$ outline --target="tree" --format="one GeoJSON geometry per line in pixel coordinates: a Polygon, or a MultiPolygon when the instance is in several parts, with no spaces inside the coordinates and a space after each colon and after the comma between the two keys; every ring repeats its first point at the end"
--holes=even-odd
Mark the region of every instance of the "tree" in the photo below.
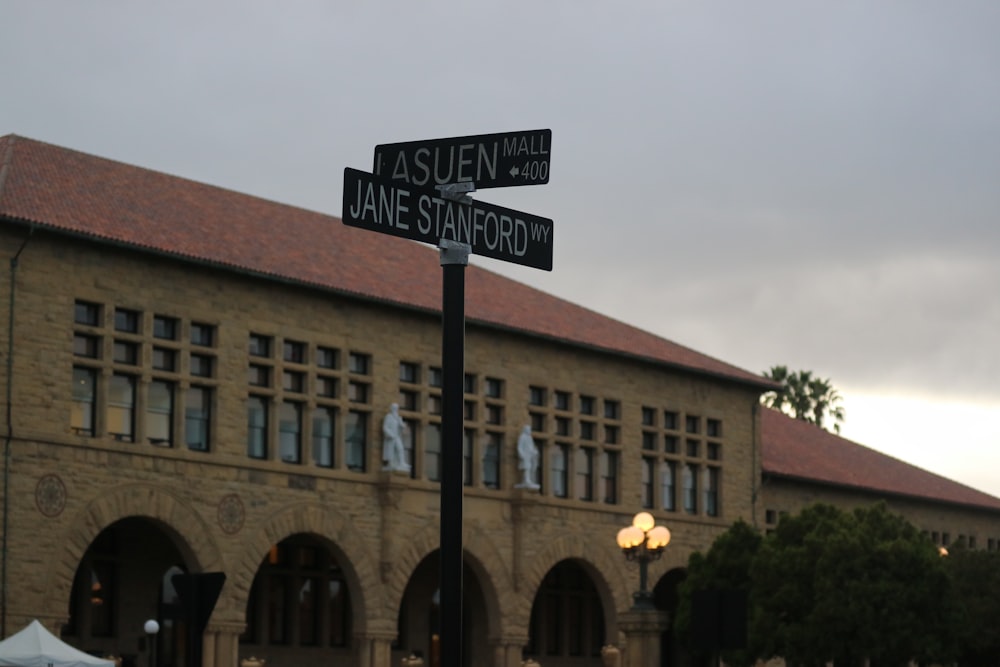
{"type": "MultiPolygon", "coordinates": [[[[691,655],[697,656],[699,652],[692,642],[692,602],[696,592],[708,590],[735,590],[749,592],[750,584],[750,567],[762,540],[760,533],[742,520],[739,520],[715,540],[706,554],[695,552],[690,556],[687,569],[687,576],[679,588],[679,600],[674,628],[674,632],[681,647],[691,655]]],[[[727,665],[753,664],[753,655],[746,651],[728,651],[723,653],[722,658],[727,665]]]]}
{"type": "Polygon", "coordinates": [[[752,600],[751,635],[756,655],[763,658],[782,656],[788,664],[820,665],[830,661],[840,665],[905,665],[911,660],[927,661],[945,656],[947,617],[943,600],[947,599],[948,583],[941,560],[934,545],[904,519],[891,513],[884,503],[846,513],[828,505],[815,505],[781,521],[774,534],[764,541],[751,569],[751,596],[752,600]]]}
{"type": "Polygon", "coordinates": [[[844,408],[840,405],[841,397],[828,379],[814,377],[811,371],[806,370],[790,372],[786,366],[778,365],[763,373],[764,377],[781,384],[781,388],[763,395],[763,401],[766,406],[780,410],[793,417],[826,428],[824,424],[828,418],[833,419],[833,428],[836,433],[840,434],[840,424],[844,421],[845,415],[844,408]]]}
{"type": "Polygon", "coordinates": [[[950,583],[950,593],[947,599],[949,605],[952,659],[964,667],[994,667],[1000,664],[1000,635],[996,632],[1000,624],[1000,552],[971,550],[959,547],[951,549],[949,554],[942,559],[950,583]]]}

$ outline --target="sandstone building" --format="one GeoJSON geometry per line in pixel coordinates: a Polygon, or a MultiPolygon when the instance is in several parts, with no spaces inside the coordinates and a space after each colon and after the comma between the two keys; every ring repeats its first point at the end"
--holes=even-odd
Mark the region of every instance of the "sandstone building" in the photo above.
{"type": "MultiPolygon", "coordinates": [[[[441,433],[441,272],[436,249],[344,226],[335,218],[10,135],[0,138],[0,254],[7,260],[0,285],[4,462],[0,636],[10,635],[35,617],[80,649],[122,656],[133,665],[150,657],[142,621],[157,618],[156,665],[185,665],[185,633],[171,576],[177,573],[224,572],[227,578],[204,635],[203,665],[229,667],[248,656],[266,656],[269,665],[334,664],[382,667],[416,651],[433,661],[441,621],[437,602],[441,433]],[[406,421],[409,474],[383,471],[381,421],[393,403],[406,421]]],[[[764,528],[783,513],[819,499],[849,504],[887,495],[940,541],[975,538],[977,548],[995,548],[1000,535],[1000,501],[761,409],[758,397],[772,386],[760,376],[471,265],[467,270],[464,411],[465,658],[468,665],[517,667],[526,654],[548,667],[599,664],[603,644],[627,645],[650,628],[630,610],[638,576],[615,545],[614,535],[644,508],[672,531],[670,548],[649,570],[661,604],[668,604],[688,558],[739,518],[764,528]],[[528,424],[540,451],[539,490],[518,488],[516,438],[528,424]],[[857,482],[846,473],[859,467],[884,473],[857,482]],[[903,476],[895,486],[877,483],[887,470],[903,476]]]]}

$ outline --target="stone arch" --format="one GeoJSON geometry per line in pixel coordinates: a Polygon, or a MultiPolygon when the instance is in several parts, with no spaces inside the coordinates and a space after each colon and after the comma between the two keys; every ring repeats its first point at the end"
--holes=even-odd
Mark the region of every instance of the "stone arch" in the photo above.
{"type": "Polygon", "coordinates": [[[595,543],[593,536],[574,533],[565,533],[548,541],[546,548],[537,555],[525,569],[517,604],[507,619],[510,628],[525,628],[529,626],[532,606],[537,592],[545,576],[555,565],[564,560],[574,560],[579,562],[591,577],[606,613],[606,637],[616,636],[618,610],[628,609],[631,605],[626,569],[620,552],[614,544],[595,543]]]}
{"type": "MultiPolygon", "coordinates": [[[[503,559],[501,552],[485,530],[475,527],[465,535],[463,546],[463,559],[476,575],[484,594],[489,625],[488,631],[491,636],[500,636],[503,611],[512,607],[511,598],[515,595],[512,591],[510,569],[503,559]]],[[[406,536],[407,547],[396,557],[390,577],[386,584],[385,603],[390,610],[398,609],[410,579],[416,569],[425,558],[440,549],[440,526],[435,522],[428,522],[413,534],[406,536]]]]}
{"type": "MultiPolygon", "coordinates": [[[[229,593],[229,607],[237,611],[242,623],[251,588],[263,557],[273,545],[292,535],[309,534],[319,538],[336,557],[348,583],[351,596],[352,616],[358,623],[372,625],[385,620],[381,618],[383,606],[380,594],[382,589],[377,567],[378,560],[366,546],[365,538],[352,521],[327,506],[311,501],[285,507],[263,522],[256,531],[244,541],[242,555],[231,564],[230,581],[226,582],[229,593]]],[[[362,631],[366,628],[356,626],[355,631],[362,631]]]]}
{"type": "Polygon", "coordinates": [[[167,534],[191,569],[203,571],[225,570],[221,552],[208,523],[194,507],[166,489],[152,484],[137,483],[120,486],[110,490],[93,499],[72,521],[62,540],[63,548],[52,560],[47,573],[45,609],[52,618],[63,618],[65,614],[65,600],[69,599],[76,570],[90,545],[105,528],[122,519],[136,517],[150,519],[167,534]]]}

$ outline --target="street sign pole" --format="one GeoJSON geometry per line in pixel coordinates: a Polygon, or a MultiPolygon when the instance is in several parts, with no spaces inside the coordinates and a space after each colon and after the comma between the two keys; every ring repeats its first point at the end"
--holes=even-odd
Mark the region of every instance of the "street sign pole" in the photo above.
{"type": "Polygon", "coordinates": [[[443,453],[440,506],[440,607],[441,667],[461,667],[463,643],[463,541],[462,536],[463,514],[463,431],[465,293],[465,273],[470,249],[468,245],[445,240],[441,242],[440,257],[443,273],[442,316],[442,430],[443,453]]]}

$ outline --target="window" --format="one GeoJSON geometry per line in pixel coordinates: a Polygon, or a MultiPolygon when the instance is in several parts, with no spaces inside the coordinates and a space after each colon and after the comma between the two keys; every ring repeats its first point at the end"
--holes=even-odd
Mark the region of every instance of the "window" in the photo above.
{"type": "Polygon", "coordinates": [[[190,344],[205,347],[210,347],[214,346],[215,334],[215,326],[208,324],[192,322],[190,326],[190,344]]]}
{"type": "Polygon", "coordinates": [[[363,403],[368,402],[368,385],[366,384],[352,381],[348,383],[348,400],[352,402],[363,403]]]}
{"type": "Polygon", "coordinates": [[[546,427],[546,420],[545,415],[538,413],[530,413],[530,422],[532,431],[538,433],[544,432],[546,427]]]}
{"type": "Polygon", "coordinates": [[[583,500],[593,500],[593,449],[582,447],[577,449],[575,453],[576,485],[576,498],[583,500]]]}
{"type": "Polygon", "coordinates": [[[174,383],[160,380],[153,380],[149,385],[147,395],[146,437],[149,443],[160,446],[170,447],[173,443],[172,428],[174,408],[174,383]]]}
{"type": "Polygon", "coordinates": [[[442,371],[440,368],[432,367],[428,369],[428,386],[439,388],[442,387],[443,379],[442,371]]]}
{"type": "Polygon", "coordinates": [[[357,374],[366,375],[369,373],[370,363],[370,359],[369,355],[353,352],[351,352],[349,356],[349,372],[357,374]]]}
{"type": "Polygon", "coordinates": [[[641,501],[642,507],[648,509],[653,507],[653,480],[654,476],[653,471],[656,462],[652,459],[643,457],[642,461],[641,480],[641,501]]]}
{"type": "Polygon", "coordinates": [[[504,410],[502,405],[486,405],[486,422],[490,424],[502,424],[504,410]]]}
{"type": "Polygon", "coordinates": [[[477,377],[473,374],[465,373],[463,383],[464,392],[467,394],[472,394],[476,393],[477,389],[477,377]]]}
{"type": "Polygon", "coordinates": [[[101,339],[99,336],[77,333],[74,336],[74,343],[73,347],[74,355],[84,357],[96,359],[100,357],[101,343],[101,339]]]}
{"type": "Polygon", "coordinates": [[[687,440],[686,447],[686,455],[689,457],[695,458],[699,457],[700,453],[700,441],[696,440],[687,440]]]}
{"type": "Polygon", "coordinates": [[[705,468],[705,513],[709,516],[719,516],[719,468],[705,468]]]}
{"type": "Polygon", "coordinates": [[[649,451],[655,451],[657,448],[657,433],[645,431],[642,434],[642,449],[649,451]]]}
{"type": "Polygon", "coordinates": [[[558,390],[554,392],[554,398],[555,408],[559,410],[570,410],[570,401],[571,395],[567,392],[558,390]]]}
{"type": "Polygon", "coordinates": [[[606,419],[618,420],[620,417],[620,403],[615,400],[604,400],[604,415],[606,419]]]}
{"type": "Polygon", "coordinates": [[[678,413],[671,411],[664,411],[664,423],[663,428],[669,430],[677,430],[678,426],[678,413]]]}
{"type": "Polygon", "coordinates": [[[656,411],[652,408],[643,406],[642,409],[642,426],[655,426],[655,417],[656,411]]]}
{"type": "Polygon", "coordinates": [[[213,377],[213,366],[214,358],[213,356],[198,354],[190,354],[190,371],[191,375],[199,377],[213,377]]]}
{"type": "Polygon", "coordinates": [[[581,414],[590,415],[594,414],[595,399],[593,397],[581,395],[579,399],[580,411],[581,414]]]}
{"type": "Polygon", "coordinates": [[[305,374],[299,371],[285,370],[282,374],[282,389],[287,392],[300,393],[304,392],[305,384],[305,374]]]}
{"type": "Polygon", "coordinates": [[[721,444],[713,442],[709,442],[706,446],[706,455],[709,460],[719,460],[721,457],[720,449],[721,451],[721,444]]]}
{"type": "Polygon", "coordinates": [[[324,376],[318,376],[316,380],[316,392],[318,396],[329,398],[337,398],[337,393],[338,382],[337,378],[324,376]]]}
{"type": "Polygon", "coordinates": [[[559,435],[568,436],[570,433],[570,419],[563,417],[555,417],[556,430],[556,434],[559,435]]]}
{"type": "Polygon", "coordinates": [[[483,483],[487,488],[496,489],[500,488],[500,469],[502,436],[497,433],[487,433],[483,457],[483,483]]]}
{"type": "Polygon", "coordinates": [[[463,436],[463,484],[471,487],[474,483],[474,444],[476,435],[476,431],[471,429],[465,429],[463,436]]]}
{"type": "Polygon", "coordinates": [[[139,314],[137,311],[120,308],[115,308],[114,327],[116,331],[128,333],[138,333],[139,329],[139,314]]]}
{"type": "Polygon", "coordinates": [[[419,365],[412,362],[400,362],[399,369],[399,378],[400,382],[415,384],[419,382],[419,365]]]}
{"type": "Polygon", "coordinates": [[[603,502],[609,504],[617,504],[618,452],[604,451],[601,454],[600,475],[601,473],[601,484],[603,492],[603,502]]]}
{"type": "Polygon", "coordinates": [[[286,362],[301,364],[305,363],[306,359],[306,347],[305,343],[291,340],[285,340],[283,344],[283,360],[286,362]]]}
{"type": "Polygon", "coordinates": [[[667,453],[674,454],[678,453],[679,441],[677,436],[666,435],[664,439],[664,452],[667,453]]]}
{"type": "Polygon", "coordinates": [[[131,342],[121,341],[115,340],[113,346],[113,362],[128,365],[136,365],[138,362],[138,344],[131,342]]]}
{"type": "Polygon", "coordinates": [[[78,435],[95,436],[95,398],[97,379],[97,373],[94,369],[75,367],[73,371],[72,384],[72,402],[70,425],[72,432],[78,435]]]}
{"type": "Polygon", "coordinates": [[[263,365],[251,364],[248,369],[248,384],[255,386],[266,387],[270,386],[271,382],[270,378],[271,368],[263,365]]]}
{"type": "Polygon", "coordinates": [[[249,347],[248,351],[251,356],[264,357],[271,357],[271,337],[258,334],[250,334],[249,339],[249,347]]]}
{"type": "Polygon", "coordinates": [[[322,368],[329,369],[336,369],[338,366],[338,354],[337,350],[329,347],[319,346],[316,351],[316,365],[322,368]]]}
{"type": "Polygon", "coordinates": [[[108,433],[117,440],[129,442],[133,441],[135,394],[136,381],[135,376],[116,374],[111,376],[108,393],[107,422],[108,433]]]}
{"type": "Polygon", "coordinates": [[[248,428],[247,453],[250,458],[259,459],[266,459],[268,446],[267,429],[267,399],[257,396],[251,396],[248,400],[248,428]]]}
{"type": "Polygon", "coordinates": [[[550,463],[552,482],[552,491],[554,496],[563,498],[567,497],[568,489],[568,481],[567,477],[568,467],[568,445],[560,443],[553,446],[552,455],[552,459],[550,463]]]}
{"type": "Polygon", "coordinates": [[[543,388],[535,386],[531,386],[529,389],[529,404],[537,406],[546,406],[546,390],[543,388]]]}
{"type": "Polygon", "coordinates": [[[188,449],[196,451],[208,451],[210,444],[211,401],[212,393],[211,388],[198,386],[190,386],[186,392],[185,409],[185,438],[188,449]]]}
{"type": "Polygon", "coordinates": [[[715,437],[717,438],[722,436],[722,428],[721,421],[717,419],[710,419],[706,419],[706,435],[710,437],[715,437]]]}
{"type": "Polygon", "coordinates": [[[153,320],[153,337],[168,340],[177,340],[177,335],[178,319],[171,317],[156,315],[153,320]]]}
{"type": "Polygon", "coordinates": [[[418,397],[419,395],[418,391],[406,390],[401,390],[399,397],[399,405],[402,410],[413,411],[418,411],[419,407],[418,397]]]}
{"type": "Polygon", "coordinates": [[[604,430],[604,440],[605,444],[618,444],[619,440],[619,429],[617,426],[605,425],[604,430]]]}
{"type": "Polygon", "coordinates": [[[672,511],[676,511],[676,498],[675,494],[676,478],[676,463],[672,461],[663,461],[661,465],[660,480],[660,485],[661,505],[664,510],[672,511]]]}
{"type": "Polygon", "coordinates": [[[487,377],[485,380],[485,395],[490,398],[502,398],[503,394],[503,389],[504,383],[502,379],[493,378],[487,377]]]}
{"type": "Polygon", "coordinates": [[[580,439],[585,440],[594,440],[595,423],[586,421],[581,421],[579,427],[580,425],[580,439]]]}
{"type": "Polygon", "coordinates": [[[348,469],[355,471],[364,471],[366,467],[366,460],[368,421],[368,414],[355,411],[350,411],[345,422],[345,461],[348,469]]]}
{"type": "Polygon", "coordinates": [[[425,425],[424,434],[424,476],[431,481],[441,481],[441,425],[437,423],[429,423],[425,425]]]}
{"type": "Polygon", "coordinates": [[[334,466],[334,442],[333,435],[335,431],[335,412],[332,408],[320,406],[314,409],[312,413],[312,427],[313,461],[317,466],[330,468],[334,466]]]}
{"type": "Polygon", "coordinates": [[[99,304],[82,301],[76,301],[74,311],[74,322],[77,324],[96,327],[101,325],[101,308],[99,304]]]}
{"type": "Polygon", "coordinates": [[[685,429],[687,433],[692,434],[696,434],[700,432],[700,419],[698,416],[688,415],[685,419],[685,429]]]}
{"type": "Polygon", "coordinates": [[[280,459],[284,462],[291,463],[301,463],[302,407],[300,403],[286,401],[280,404],[278,415],[278,430],[279,436],[278,443],[280,459]]]}
{"type": "Polygon", "coordinates": [[[463,406],[463,417],[465,421],[475,421],[476,417],[476,411],[477,403],[474,401],[465,400],[463,406]]]}
{"type": "Polygon", "coordinates": [[[172,372],[176,370],[176,351],[170,349],[158,347],[153,347],[152,361],[153,369],[156,370],[172,372]]]}
{"type": "Polygon", "coordinates": [[[685,464],[682,471],[683,489],[683,497],[684,511],[691,515],[697,513],[697,480],[696,467],[690,464],[685,464]]]}

